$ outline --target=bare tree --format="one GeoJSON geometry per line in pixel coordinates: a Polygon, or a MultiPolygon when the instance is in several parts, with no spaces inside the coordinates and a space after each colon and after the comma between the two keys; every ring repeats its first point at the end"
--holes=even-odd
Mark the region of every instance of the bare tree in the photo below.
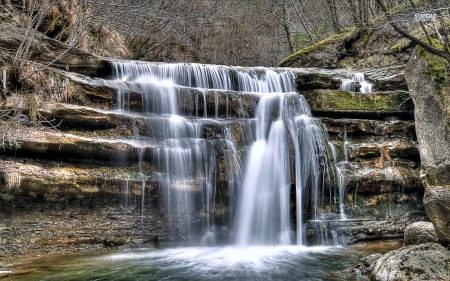
{"type": "Polygon", "coordinates": [[[450,4],[446,1],[441,1],[437,0],[433,1],[428,1],[421,12],[414,15],[410,15],[411,17],[415,16],[417,21],[427,20],[428,15],[436,15],[436,20],[439,16],[441,31],[433,21],[431,17],[432,28],[442,47],[434,46],[433,41],[428,33],[424,23],[421,22],[421,26],[425,32],[429,43],[426,43],[419,38],[401,28],[394,19],[384,4],[382,0],[375,0],[383,12],[389,24],[401,35],[429,52],[445,59],[450,63],[450,45],[449,36],[450,30],[448,23],[450,19],[449,14],[450,4]],[[425,15],[425,18],[424,18],[420,15],[425,15]]]}

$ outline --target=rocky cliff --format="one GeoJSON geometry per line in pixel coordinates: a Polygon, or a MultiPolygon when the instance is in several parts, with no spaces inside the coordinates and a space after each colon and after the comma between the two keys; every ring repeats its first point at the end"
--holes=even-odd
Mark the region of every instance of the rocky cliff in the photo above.
{"type": "MultiPolygon", "coordinates": [[[[158,170],[153,158],[153,149],[159,145],[140,147],[132,140],[137,131],[146,135],[159,134],[158,128],[145,125],[151,123],[153,116],[143,117],[128,113],[109,111],[118,105],[117,89],[127,93],[126,106],[135,111],[142,107],[141,90],[134,85],[107,79],[111,72],[111,61],[68,46],[49,38],[33,41],[36,45],[29,62],[17,78],[8,80],[8,91],[4,93],[2,111],[19,110],[26,116],[39,116],[42,126],[29,126],[28,122],[14,129],[15,143],[0,153],[0,211],[0,253],[5,263],[19,258],[71,251],[88,251],[113,248],[123,245],[130,247],[153,242],[155,234],[166,232],[166,214],[158,209],[158,180],[154,172],[158,170]],[[43,68],[55,57],[59,57],[51,67],[43,68]],[[23,91],[14,91],[16,86],[23,91]],[[16,82],[26,77],[20,84],[16,82]]],[[[422,186],[419,180],[420,161],[415,134],[413,104],[409,96],[402,66],[372,69],[328,70],[309,68],[291,68],[296,78],[297,89],[307,100],[314,115],[321,119],[337,152],[335,161],[340,163],[346,174],[346,213],[364,220],[350,220],[343,225],[336,219],[325,220],[330,224],[337,224],[335,229],[340,237],[349,237],[345,243],[368,239],[401,237],[406,223],[421,215],[422,186]],[[366,78],[374,84],[374,93],[337,91],[343,80],[358,72],[364,72],[366,78]]],[[[185,113],[218,108],[217,112],[207,113],[229,118],[223,122],[204,123],[204,139],[222,139],[224,122],[230,128],[233,141],[245,147],[246,128],[237,119],[252,116],[260,96],[250,93],[237,94],[232,92],[202,91],[180,87],[175,90],[185,113]]],[[[0,32],[0,46],[12,53],[21,41],[19,27],[3,21],[0,30],[16,30],[17,37],[0,32]]],[[[223,167],[230,156],[228,151],[217,151],[220,186],[225,186],[228,182],[223,167]]],[[[228,211],[218,204],[216,216],[221,217],[228,211]]],[[[324,212],[331,212],[337,208],[337,202],[332,202],[324,212]]],[[[313,244],[315,227],[311,227],[309,233],[313,244]]],[[[333,67],[337,65],[318,64],[313,66],[333,67]]],[[[344,37],[353,40],[357,37],[344,37]]]]}

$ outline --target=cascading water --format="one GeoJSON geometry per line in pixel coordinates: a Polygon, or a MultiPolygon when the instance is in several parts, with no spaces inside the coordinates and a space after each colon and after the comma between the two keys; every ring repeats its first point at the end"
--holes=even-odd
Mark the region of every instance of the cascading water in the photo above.
{"type": "Polygon", "coordinates": [[[344,90],[352,92],[356,92],[356,84],[358,83],[360,86],[359,91],[363,93],[368,93],[372,92],[372,84],[365,79],[364,73],[355,73],[352,77],[351,79],[343,79],[340,87],[339,90],[344,90]]]}
{"type": "MultiPolygon", "coordinates": [[[[146,134],[139,132],[135,135],[141,146],[147,142],[154,147],[152,159],[160,171],[158,179],[169,222],[169,231],[184,232],[202,231],[207,234],[203,237],[204,244],[215,244],[215,214],[216,204],[225,205],[216,199],[221,190],[218,186],[218,167],[225,162],[230,218],[236,243],[241,246],[252,245],[303,244],[303,220],[306,216],[316,220],[331,183],[323,173],[329,171],[326,153],[328,142],[320,121],[311,117],[310,109],[302,96],[295,92],[293,74],[288,71],[277,72],[264,68],[246,68],[193,64],[167,64],[128,62],[113,62],[116,81],[120,81],[141,95],[141,115],[146,118],[146,130],[141,127],[137,130],[151,132],[146,134]],[[249,103],[240,96],[250,97],[258,103],[253,119],[236,119],[242,128],[243,140],[239,144],[234,141],[228,119],[250,115],[242,109],[249,103]],[[204,138],[211,124],[222,126],[219,137],[204,138]],[[291,213],[291,184],[295,181],[296,213],[291,213]],[[182,110],[187,107],[183,103],[195,103],[195,112],[182,110]],[[234,95],[238,95],[237,108],[230,108],[234,95]],[[200,231],[196,223],[201,216],[204,226],[200,231]],[[246,168],[241,176],[241,166],[246,168]],[[293,224],[297,226],[296,230],[291,229],[293,224]],[[248,154],[245,147],[250,147],[248,154]]],[[[133,103],[130,92],[118,91],[118,110],[130,110],[133,103]]]]}

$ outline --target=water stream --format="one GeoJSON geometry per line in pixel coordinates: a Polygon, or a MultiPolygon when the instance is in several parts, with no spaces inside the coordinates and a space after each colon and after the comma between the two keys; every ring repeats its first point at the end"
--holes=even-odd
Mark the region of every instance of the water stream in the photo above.
{"type": "MultiPolygon", "coordinates": [[[[306,217],[314,220],[318,219],[320,207],[329,201],[326,196],[339,198],[341,218],[345,218],[343,206],[344,184],[342,174],[327,158],[328,141],[323,127],[317,119],[313,118],[305,99],[295,91],[293,73],[286,71],[277,72],[266,68],[247,68],[194,64],[170,64],[131,62],[115,62],[114,67],[114,78],[141,94],[141,114],[155,114],[161,118],[149,120],[147,126],[152,134],[137,132],[134,137],[141,142],[147,139],[160,142],[161,146],[153,150],[153,158],[160,171],[158,177],[168,220],[168,232],[204,232],[203,243],[214,244],[215,220],[215,206],[220,183],[217,169],[218,165],[225,165],[228,199],[229,222],[226,235],[228,242],[242,246],[255,245],[304,245],[303,223],[306,217]],[[239,133],[248,135],[239,143],[233,140],[233,133],[229,122],[237,122],[244,129],[239,133]],[[204,138],[205,124],[212,123],[221,128],[218,137],[204,138]],[[291,202],[295,202],[296,210],[295,215],[291,211],[291,202]],[[338,184],[339,192],[335,195],[332,186],[338,184]],[[219,158],[226,158],[226,163],[220,162],[219,158]],[[194,109],[185,110],[195,103],[194,109]],[[295,194],[295,200],[291,200],[291,194],[295,194]],[[334,176],[327,174],[332,171],[334,176]]],[[[130,92],[118,91],[118,110],[130,111],[130,92]]]]}
{"type": "Polygon", "coordinates": [[[365,79],[364,73],[354,73],[356,74],[352,75],[351,79],[343,79],[340,87],[339,90],[343,90],[353,92],[357,92],[357,89],[359,89],[359,92],[364,93],[371,93],[372,91],[372,83],[371,83],[365,79]]]}

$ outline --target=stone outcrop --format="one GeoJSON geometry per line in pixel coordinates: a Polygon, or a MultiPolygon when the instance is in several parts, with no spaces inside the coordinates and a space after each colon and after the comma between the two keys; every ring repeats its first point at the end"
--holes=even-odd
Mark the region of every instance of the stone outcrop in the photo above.
{"type": "Polygon", "coordinates": [[[373,268],[373,279],[378,281],[399,280],[450,280],[450,251],[439,244],[435,243],[426,243],[424,244],[407,246],[387,253],[377,260],[373,268]]]}
{"type": "Polygon", "coordinates": [[[423,243],[432,242],[436,243],[438,240],[433,224],[430,222],[416,222],[407,226],[404,232],[404,242],[405,246],[423,244],[423,243]]]}
{"type": "MultiPolygon", "coordinates": [[[[334,68],[357,68],[362,69],[370,67],[382,67],[405,64],[409,60],[413,48],[408,40],[403,39],[391,26],[387,24],[375,29],[363,29],[365,28],[345,30],[340,34],[331,36],[321,41],[295,53],[289,56],[279,63],[279,66],[290,67],[311,67],[334,68]]],[[[400,24],[406,30],[411,30],[411,26],[406,24],[400,24]]],[[[415,33],[421,33],[418,29],[415,33]]]]}
{"type": "Polygon", "coordinates": [[[443,73],[447,62],[432,55],[417,49],[408,64],[405,74],[415,106],[415,121],[422,167],[421,170],[421,179],[425,189],[424,203],[428,216],[433,223],[440,241],[448,245],[450,244],[450,226],[449,222],[450,212],[450,143],[449,113],[450,95],[448,77],[443,73]]]}
{"type": "Polygon", "coordinates": [[[359,30],[351,30],[340,34],[334,35],[322,41],[296,53],[288,57],[278,64],[279,66],[288,67],[309,67],[332,68],[336,68],[340,59],[346,56],[348,46],[360,36],[359,30]]]}

